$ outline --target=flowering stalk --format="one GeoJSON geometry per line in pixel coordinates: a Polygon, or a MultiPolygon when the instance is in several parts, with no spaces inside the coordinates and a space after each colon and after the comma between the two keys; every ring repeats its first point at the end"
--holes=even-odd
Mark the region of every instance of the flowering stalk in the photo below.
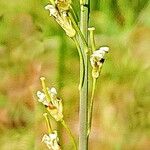
{"type": "MultiPolygon", "coordinates": [[[[84,51],[84,55],[85,71],[85,75],[83,85],[80,91],[80,102],[79,115],[80,125],[79,142],[79,150],[88,150],[88,58],[89,60],[88,53],[88,49],[86,49],[85,45],[81,41],[80,46],[83,51],[84,51]]],[[[83,35],[86,41],[87,44],[88,42],[88,32],[89,8],[89,4],[90,0],[80,0],[80,7],[81,11],[80,18],[80,28],[83,35]]]]}
{"type": "Polygon", "coordinates": [[[82,52],[78,41],[76,37],[74,38],[73,39],[75,43],[79,54],[80,62],[80,77],[79,90],[80,91],[82,86],[83,86],[84,77],[85,73],[85,68],[84,59],[83,52],[82,52]]]}
{"type": "Polygon", "coordinates": [[[43,115],[45,118],[48,131],[49,135],[52,131],[52,130],[50,122],[47,115],[49,114],[45,113],[43,115]]]}
{"type": "Polygon", "coordinates": [[[92,92],[90,102],[89,108],[88,125],[88,137],[89,135],[91,130],[92,118],[93,107],[94,99],[94,95],[95,91],[96,83],[97,80],[100,75],[100,74],[103,64],[105,60],[105,52],[106,54],[109,50],[109,48],[107,47],[100,47],[100,49],[93,52],[93,53],[90,58],[92,69],[92,76],[93,80],[92,87],[92,92]]]}
{"type": "MultiPolygon", "coordinates": [[[[71,13],[69,11],[68,13],[69,18],[70,16],[70,20],[71,20],[74,27],[74,28],[79,36],[81,40],[83,45],[84,45],[84,48],[85,52],[88,52],[88,45],[86,40],[83,34],[75,21],[71,13]]],[[[81,50],[82,50],[82,49],[81,48],[81,50]]]]}
{"type": "MultiPolygon", "coordinates": [[[[57,92],[55,88],[54,87],[50,89],[46,86],[45,82],[45,78],[43,77],[40,78],[41,80],[43,91],[43,92],[38,91],[37,93],[38,101],[42,103],[46,108],[53,119],[55,119],[55,121],[60,122],[64,127],[69,135],[74,146],[74,149],[77,150],[77,148],[75,140],[70,130],[65,122],[63,118],[63,108],[62,101],[61,99],[57,97],[57,92]]],[[[44,140],[47,146],[50,147],[48,144],[49,143],[48,141],[52,138],[50,137],[54,135],[51,135],[51,133],[55,135],[56,138],[57,134],[56,133],[52,133],[51,125],[50,124],[49,120],[46,113],[45,115],[44,113],[44,116],[46,120],[48,131],[49,135],[45,135],[44,138],[44,140]]],[[[58,149],[53,149],[56,150],[58,149]]]]}
{"type": "MultiPolygon", "coordinates": [[[[80,60],[80,82],[79,86],[80,96],[80,105],[79,116],[80,122],[79,145],[79,150],[88,150],[88,138],[90,133],[92,120],[93,105],[94,101],[94,97],[96,82],[99,76],[105,59],[104,57],[106,52],[108,52],[109,48],[107,47],[102,47],[98,50],[96,50],[95,42],[94,37],[94,32],[95,28],[93,27],[88,29],[89,15],[90,9],[89,11],[90,0],[80,0],[80,7],[81,11],[80,16],[80,27],[78,26],[77,19],[76,15],[71,5],[71,0],[50,0],[51,4],[46,6],[45,9],[49,10],[50,14],[61,27],[65,32],[67,36],[71,38],[75,43],[79,54],[80,60]],[[89,57],[88,36],[88,30],[91,32],[89,33],[92,51],[92,54],[90,58],[92,69],[92,76],[93,80],[92,87],[92,92],[90,101],[90,105],[88,105],[88,65],[89,57]]],[[[57,97],[57,93],[55,88],[48,89],[45,84],[44,79],[45,78],[41,78],[43,89],[43,93],[39,91],[37,94],[39,98],[39,102],[42,102],[46,107],[50,114],[56,121],[61,123],[67,131],[69,135],[70,136],[76,150],[77,150],[77,147],[73,136],[70,130],[63,119],[63,112],[62,101],[61,99],[57,97]]]]}

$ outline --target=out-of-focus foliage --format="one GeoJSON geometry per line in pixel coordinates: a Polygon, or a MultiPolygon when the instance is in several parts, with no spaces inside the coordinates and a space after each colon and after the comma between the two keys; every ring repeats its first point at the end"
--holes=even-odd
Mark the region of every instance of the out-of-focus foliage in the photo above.
{"type": "MultiPolygon", "coordinates": [[[[47,148],[41,142],[41,137],[46,131],[44,120],[42,117],[43,109],[36,101],[35,91],[39,88],[39,76],[45,76],[48,80],[49,86],[55,86],[59,89],[59,93],[63,98],[65,110],[65,116],[73,132],[77,137],[78,127],[78,101],[79,63],[78,54],[72,41],[66,37],[61,29],[43,8],[49,2],[45,0],[0,0],[0,77],[1,79],[0,86],[0,150],[34,150],[32,149],[43,150],[47,148]]],[[[150,144],[150,64],[150,16],[150,0],[91,0],[91,4],[90,25],[96,27],[96,39],[97,47],[104,45],[109,45],[111,50],[109,55],[103,68],[101,77],[98,82],[96,93],[94,109],[94,117],[90,147],[91,150],[149,150],[150,144]]],[[[61,128],[61,134],[63,146],[65,150],[71,149],[71,145],[65,132],[61,128]]],[[[75,0],[73,5],[79,16],[79,6],[75,0]]]]}

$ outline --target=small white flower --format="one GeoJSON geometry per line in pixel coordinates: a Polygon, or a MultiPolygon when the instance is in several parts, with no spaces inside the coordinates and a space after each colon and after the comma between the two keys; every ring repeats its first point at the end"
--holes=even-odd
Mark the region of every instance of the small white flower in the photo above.
{"type": "Polygon", "coordinates": [[[40,91],[37,91],[37,93],[38,101],[42,103],[43,105],[48,106],[49,104],[49,103],[46,98],[45,94],[40,91]]]}
{"type": "Polygon", "coordinates": [[[56,108],[57,106],[56,107],[57,99],[57,92],[55,88],[53,86],[52,88],[48,90],[48,92],[51,98],[52,103],[56,108]]]}
{"type": "Polygon", "coordinates": [[[50,90],[49,88],[49,93],[51,98],[51,102],[55,109],[49,109],[50,114],[54,117],[52,118],[55,118],[56,121],[60,121],[63,117],[63,111],[62,100],[61,99],[57,97],[57,92],[55,88],[53,86],[50,90]]]}
{"type": "Polygon", "coordinates": [[[100,49],[93,52],[93,54],[92,54],[90,59],[91,63],[91,64],[94,68],[94,65],[101,65],[98,63],[102,63],[100,62],[103,58],[104,60],[105,52],[106,54],[109,50],[109,47],[100,47],[100,49]]]}
{"type": "Polygon", "coordinates": [[[59,144],[58,145],[59,139],[57,133],[57,131],[53,131],[53,132],[49,134],[45,134],[42,139],[42,142],[44,142],[50,150],[61,150],[59,144]]]}
{"type": "Polygon", "coordinates": [[[55,88],[53,87],[49,89],[47,86],[46,88],[45,79],[46,78],[42,77],[40,78],[42,82],[43,92],[39,91],[37,91],[37,93],[38,101],[40,102],[47,107],[47,109],[53,118],[57,121],[58,121],[62,120],[63,116],[63,108],[62,101],[61,99],[57,97],[57,92],[55,88]]]}
{"type": "Polygon", "coordinates": [[[50,16],[53,16],[57,23],[65,30],[66,34],[70,37],[74,37],[76,33],[76,32],[73,27],[71,21],[68,16],[67,13],[67,11],[64,11],[60,12],[56,6],[50,5],[45,6],[45,9],[48,10],[49,10],[50,14],[50,16]]]}
{"type": "Polygon", "coordinates": [[[107,54],[109,50],[109,47],[100,47],[99,50],[94,51],[92,55],[96,57],[96,56],[100,58],[104,58],[106,52],[107,54]]]}
{"type": "Polygon", "coordinates": [[[98,50],[94,51],[90,58],[91,66],[93,67],[92,71],[92,75],[94,78],[98,78],[99,77],[99,73],[104,62],[105,58],[105,54],[108,53],[109,49],[109,47],[100,47],[98,50]]]}
{"type": "Polygon", "coordinates": [[[53,86],[52,88],[48,90],[48,93],[51,99],[51,101],[49,102],[46,97],[45,93],[41,92],[42,91],[37,91],[37,93],[38,101],[40,102],[45,106],[47,106],[48,110],[53,118],[57,121],[60,121],[63,117],[63,109],[62,100],[57,97],[57,92],[55,88],[53,86]]]}
{"type": "Polygon", "coordinates": [[[39,99],[41,103],[45,98],[45,94],[40,91],[37,91],[37,96],[39,99]]]}
{"type": "Polygon", "coordinates": [[[109,47],[100,47],[100,49],[99,50],[107,52],[109,51],[109,47]]]}
{"type": "Polygon", "coordinates": [[[56,18],[58,15],[58,10],[52,5],[48,5],[44,7],[46,8],[44,9],[49,10],[50,14],[50,16],[54,16],[56,18]]]}
{"type": "Polygon", "coordinates": [[[57,92],[55,88],[53,86],[50,90],[50,93],[56,95],[57,95],[57,92]]]}

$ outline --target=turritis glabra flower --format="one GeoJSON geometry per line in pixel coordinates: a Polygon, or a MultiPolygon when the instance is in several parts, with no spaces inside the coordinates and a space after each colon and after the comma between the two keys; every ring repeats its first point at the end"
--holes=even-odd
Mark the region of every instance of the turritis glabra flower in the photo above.
{"type": "Polygon", "coordinates": [[[54,130],[54,131],[49,134],[45,134],[42,139],[42,142],[44,142],[50,150],[61,150],[61,149],[58,143],[59,141],[58,134],[57,136],[57,131],[54,130]]]}
{"type": "Polygon", "coordinates": [[[92,77],[94,78],[98,78],[100,74],[101,69],[105,59],[105,54],[108,53],[109,49],[109,47],[100,47],[100,49],[93,52],[92,56],[91,54],[90,60],[92,68],[92,77]]]}
{"type": "Polygon", "coordinates": [[[70,19],[68,16],[68,11],[70,6],[70,2],[65,0],[56,0],[55,3],[55,5],[47,5],[45,8],[47,11],[48,9],[50,13],[50,17],[51,15],[56,21],[64,30],[68,36],[72,38],[73,37],[75,36],[76,32],[73,27],[70,19]]]}
{"type": "Polygon", "coordinates": [[[57,121],[61,121],[63,117],[63,113],[62,115],[63,110],[62,101],[61,99],[57,97],[57,92],[55,88],[54,87],[50,88],[50,89],[46,87],[45,83],[45,79],[43,76],[41,79],[43,88],[43,92],[39,91],[37,93],[38,101],[42,103],[43,105],[47,107],[47,109],[52,117],[57,121]]]}

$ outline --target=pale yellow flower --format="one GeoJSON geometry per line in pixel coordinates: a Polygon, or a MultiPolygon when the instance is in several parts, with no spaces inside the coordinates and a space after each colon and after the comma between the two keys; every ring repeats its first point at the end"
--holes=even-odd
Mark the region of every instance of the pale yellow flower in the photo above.
{"type": "Polygon", "coordinates": [[[99,74],[100,72],[105,59],[105,54],[108,53],[109,49],[109,47],[100,47],[100,49],[93,52],[93,53],[90,58],[90,60],[92,68],[92,74],[93,78],[98,78],[99,76],[99,74]]]}
{"type": "Polygon", "coordinates": [[[48,9],[50,13],[50,17],[51,15],[56,21],[64,30],[68,36],[72,38],[73,37],[75,36],[76,32],[73,27],[71,21],[68,16],[67,13],[67,11],[64,11],[60,12],[55,6],[51,5],[47,5],[45,8],[47,11],[48,9]]]}
{"type": "Polygon", "coordinates": [[[46,94],[40,91],[37,92],[38,101],[42,103],[43,105],[47,107],[47,109],[53,118],[57,121],[61,121],[63,117],[63,108],[62,101],[61,99],[57,97],[57,92],[55,88],[53,86],[52,88],[48,90],[48,93],[51,99],[50,101],[46,98],[46,94]]]}

